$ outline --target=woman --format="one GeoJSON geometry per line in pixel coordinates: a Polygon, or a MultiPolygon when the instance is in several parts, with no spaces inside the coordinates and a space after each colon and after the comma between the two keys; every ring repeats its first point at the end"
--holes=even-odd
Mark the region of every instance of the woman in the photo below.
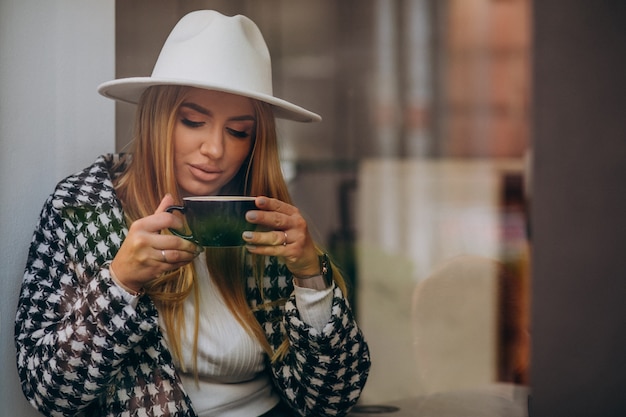
{"type": "Polygon", "coordinates": [[[33,406],[48,415],[236,416],[345,415],[358,399],[367,378],[370,363],[367,345],[346,302],[344,281],[310,237],[305,220],[291,203],[279,164],[274,116],[303,122],[320,120],[317,115],[272,95],[270,54],[256,25],[244,16],[227,17],[213,11],[196,11],[184,17],[172,31],[161,52],[151,76],[118,80],[102,84],[98,90],[107,97],[138,103],[133,148],[131,155],[105,155],[85,170],[62,180],[45,204],[30,249],[16,319],[17,363],[24,393],[33,406]],[[187,195],[254,195],[257,209],[247,212],[249,222],[262,226],[261,231],[244,231],[245,248],[205,249],[163,231],[184,226],[182,219],[164,210],[187,195]]]}

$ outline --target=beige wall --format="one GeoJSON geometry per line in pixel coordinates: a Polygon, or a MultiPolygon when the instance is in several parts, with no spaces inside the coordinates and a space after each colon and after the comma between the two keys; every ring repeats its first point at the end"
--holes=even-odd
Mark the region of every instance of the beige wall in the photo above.
{"type": "Polygon", "coordinates": [[[114,151],[114,107],[112,102],[99,96],[95,90],[98,84],[114,77],[114,2],[86,2],[78,0],[33,1],[34,0],[0,1],[0,92],[0,192],[2,199],[0,214],[0,355],[2,374],[0,381],[0,414],[4,416],[38,416],[22,395],[16,371],[13,338],[13,325],[18,294],[30,239],[41,207],[57,181],[89,164],[98,154],[114,151]]]}

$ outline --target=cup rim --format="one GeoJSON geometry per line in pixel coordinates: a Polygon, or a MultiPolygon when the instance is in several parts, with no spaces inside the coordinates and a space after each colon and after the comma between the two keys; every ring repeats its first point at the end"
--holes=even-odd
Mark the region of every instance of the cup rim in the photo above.
{"type": "Polygon", "coordinates": [[[183,197],[183,201],[218,201],[222,202],[225,201],[254,201],[257,197],[249,196],[190,196],[188,197],[183,197]]]}

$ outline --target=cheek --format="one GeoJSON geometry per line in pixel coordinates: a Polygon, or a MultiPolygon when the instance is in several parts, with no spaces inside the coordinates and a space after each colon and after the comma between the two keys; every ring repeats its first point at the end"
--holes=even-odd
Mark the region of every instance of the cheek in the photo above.
{"type": "Polygon", "coordinates": [[[181,146],[182,141],[181,138],[180,130],[179,128],[175,128],[172,134],[172,139],[171,137],[172,142],[172,146],[174,154],[174,159],[177,156],[181,146]]]}
{"type": "Polygon", "coordinates": [[[191,132],[187,129],[182,128],[180,129],[175,129],[172,138],[173,156],[175,163],[183,163],[183,161],[198,152],[202,143],[202,136],[194,132],[191,132]]]}
{"type": "Polygon", "coordinates": [[[175,129],[172,137],[173,153],[174,169],[174,173],[177,179],[184,162],[185,155],[189,153],[189,142],[188,138],[184,135],[180,133],[180,129],[175,129]]]}
{"type": "Polygon", "coordinates": [[[186,146],[190,141],[188,135],[185,135],[183,130],[179,128],[175,128],[172,137],[173,145],[173,149],[175,154],[175,158],[178,153],[183,153],[188,145],[186,146]]]}
{"type": "Polygon", "coordinates": [[[249,141],[245,143],[239,143],[233,147],[231,154],[233,162],[237,162],[239,165],[244,162],[250,153],[252,148],[252,141],[249,141]]]}

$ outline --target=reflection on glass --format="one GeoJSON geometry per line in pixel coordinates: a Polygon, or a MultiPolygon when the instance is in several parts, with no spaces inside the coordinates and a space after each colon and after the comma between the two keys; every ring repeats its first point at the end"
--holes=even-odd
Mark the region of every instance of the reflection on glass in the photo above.
{"type": "MultiPolygon", "coordinates": [[[[161,46],[154,31],[166,33],[180,16],[193,9],[214,8],[226,14],[245,13],[258,23],[268,42],[275,68],[274,83],[277,92],[323,115],[323,123],[301,130],[297,124],[279,123],[283,158],[295,201],[318,228],[315,232],[350,278],[358,318],[372,349],[373,367],[361,402],[365,405],[392,403],[407,404],[407,399],[488,386],[508,390],[505,395],[520,395],[519,387],[528,384],[529,235],[525,160],[528,150],[530,0],[293,0],[235,1],[223,0],[199,1],[143,0],[117,3],[117,76],[139,75],[147,69],[128,67],[140,52],[150,64],[161,46]]],[[[131,110],[118,106],[118,149],[128,135],[131,110]]]]}

